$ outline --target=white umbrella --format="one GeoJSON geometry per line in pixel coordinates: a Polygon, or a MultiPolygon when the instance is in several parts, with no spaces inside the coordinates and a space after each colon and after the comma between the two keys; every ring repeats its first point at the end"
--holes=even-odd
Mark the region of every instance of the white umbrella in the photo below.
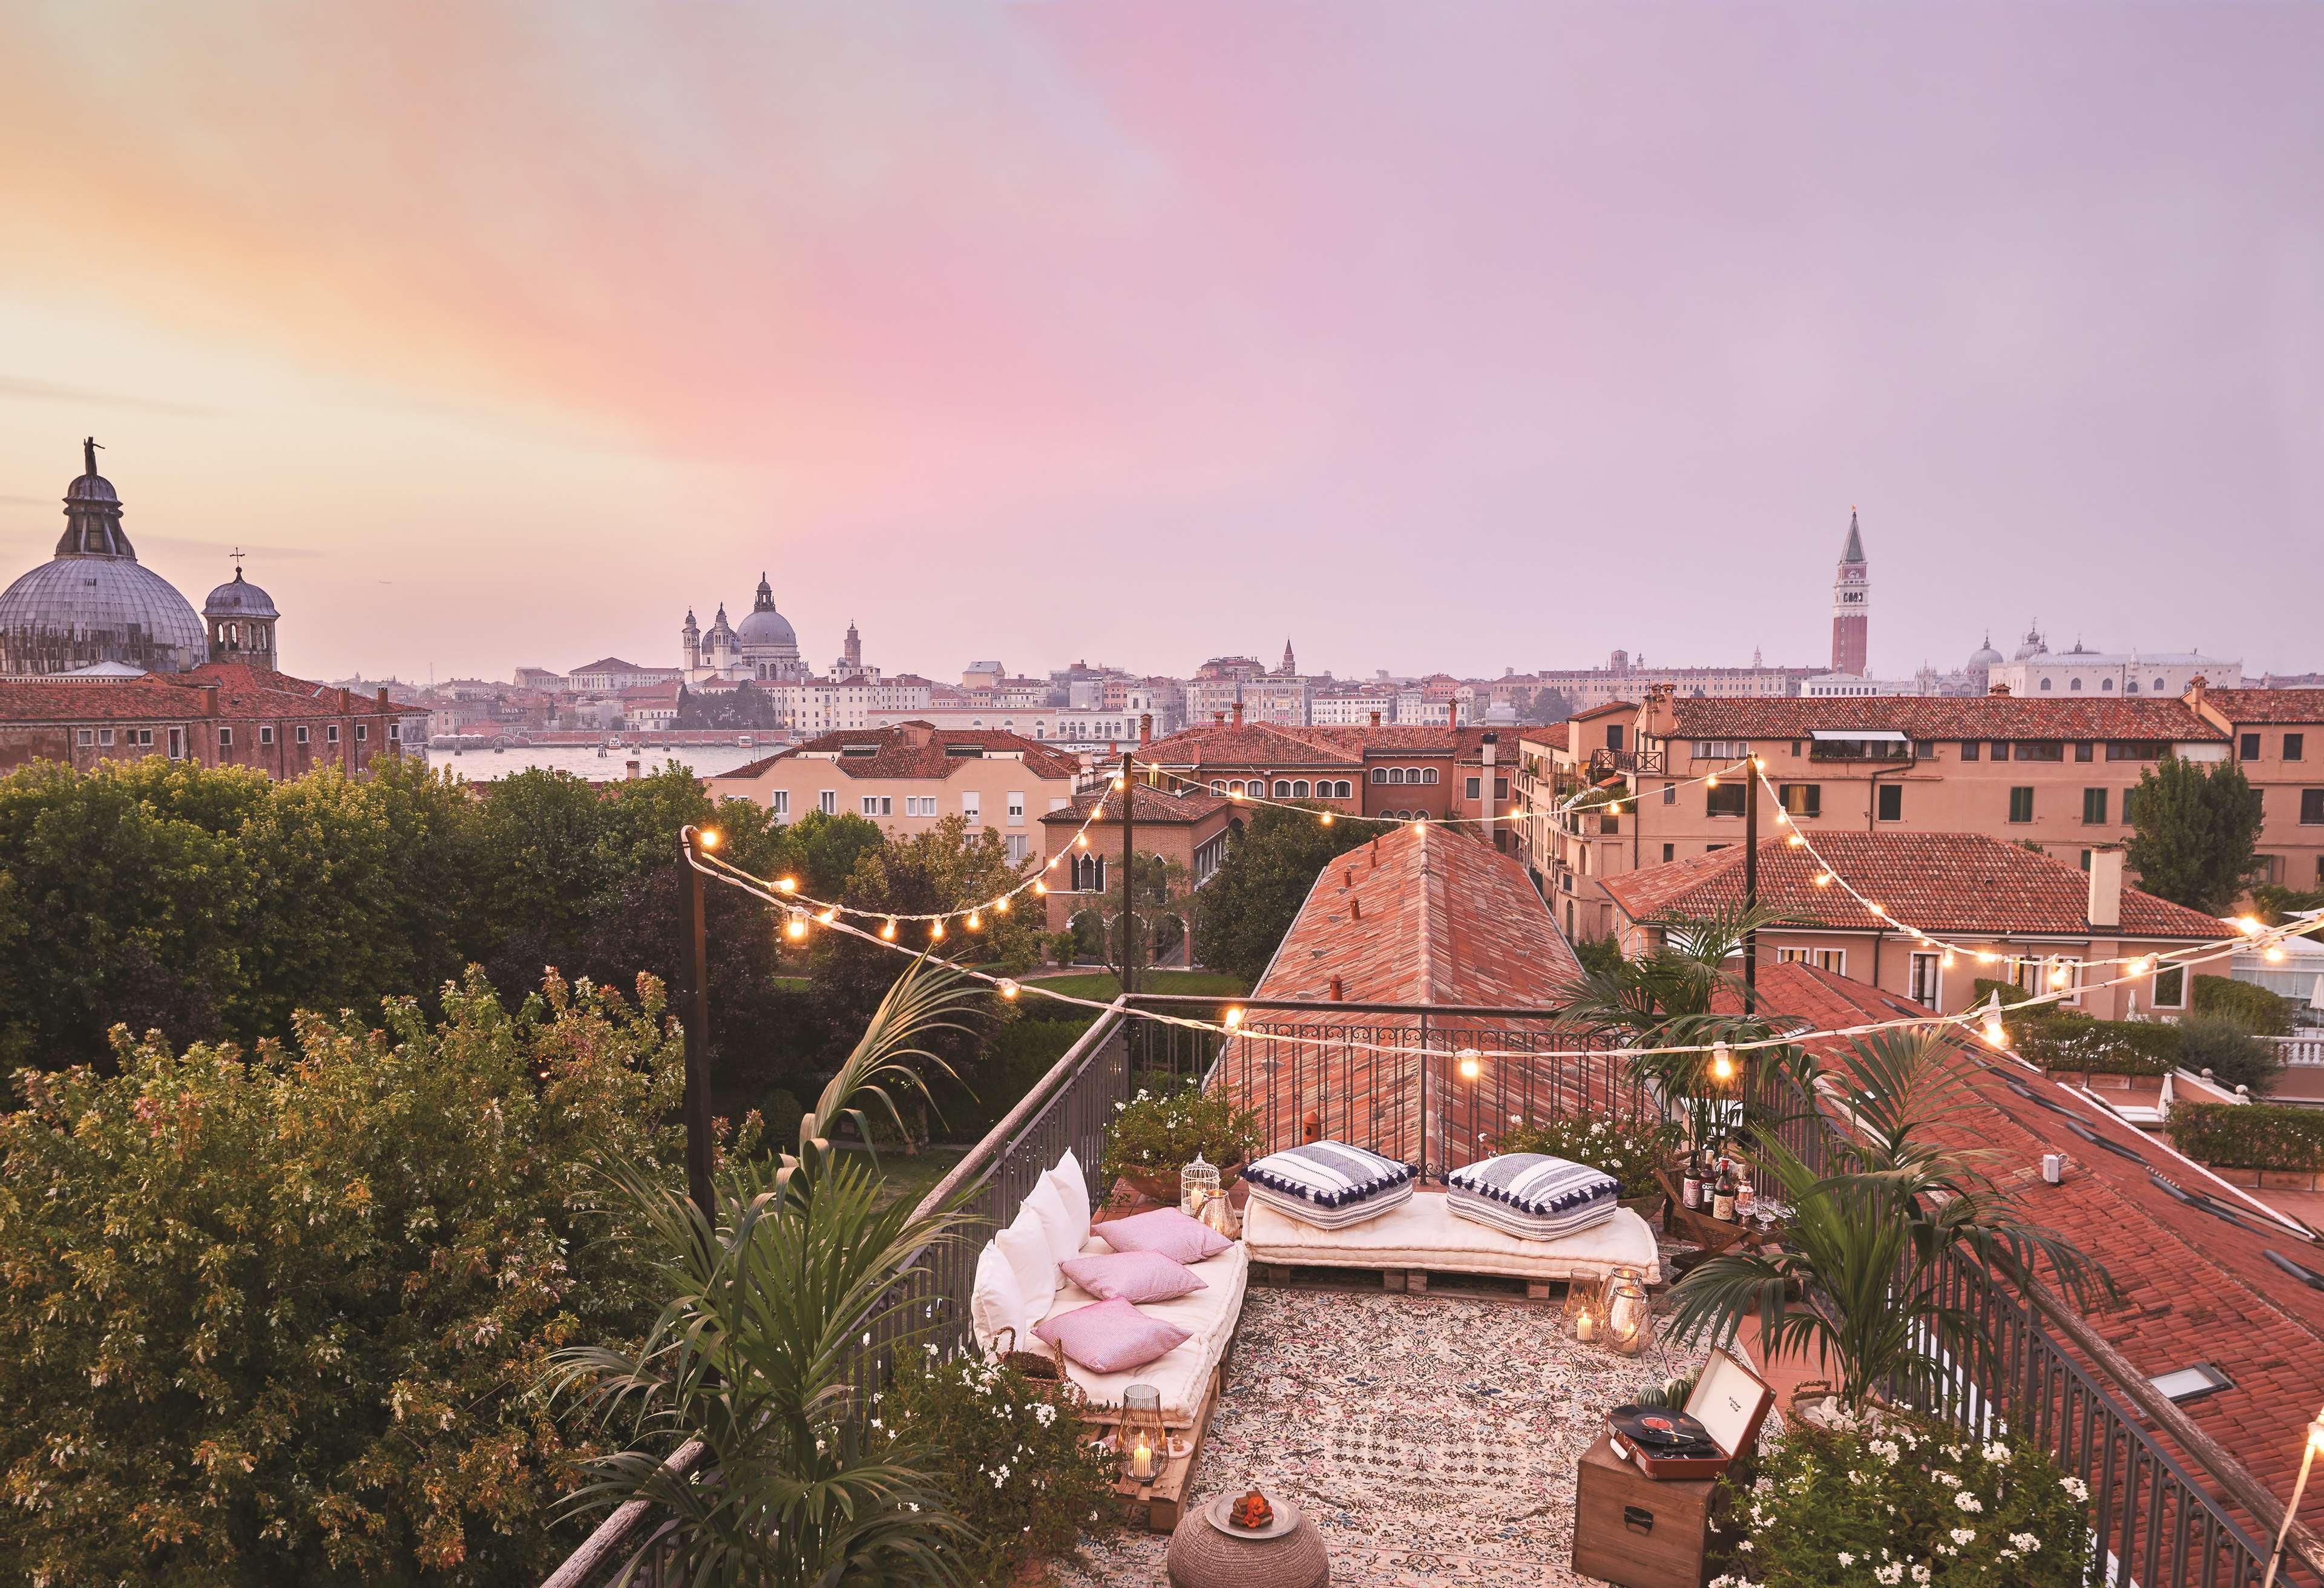
{"type": "Polygon", "coordinates": [[[2324,1011],[2324,973],[2319,973],[2309,998],[2309,1004],[2313,1009],[2324,1011]]]}

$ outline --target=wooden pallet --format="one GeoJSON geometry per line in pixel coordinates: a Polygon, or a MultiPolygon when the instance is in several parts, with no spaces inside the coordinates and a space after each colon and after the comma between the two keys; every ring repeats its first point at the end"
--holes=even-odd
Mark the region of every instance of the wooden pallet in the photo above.
{"type": "Polygon", "coordinates": [[[1543,1302],[1563,1297],[1565,1281],[1532,1279],[1519,1277],[1458,1273],[1418,1269],[1292,1265],[1253,1263],[1253,1276],[1270,1284],[1305,1288],[1344,1290],[1377,1287],[1387,1291],[1416,1294],[1433,1292],[1470,1297],[1515,1301],[1543,1302]]]}
{"type": "MultiPolygon", "coordinates": [[[[1162,1533],[1173,1532],[1181,1518],[1207,1428],[1224,1383],[1225,1367],[1223,1361],[1213,1371],[1191,1427],[1172,1431],[1173,1438],[1183,1437],[1187,1447],[1183,1454],[1168,1458],[1152,1479],[1142,1482],[1125,1476],[1118,1479],[1113,1491],[1127,1510],[1131,1524],[1162,1533]]],[[[1096,1426],[1118,1428],[1119,1408],[1109,1408],[1102,1413],[1090,1415],[1087,1420],[1096,1426]]]]}

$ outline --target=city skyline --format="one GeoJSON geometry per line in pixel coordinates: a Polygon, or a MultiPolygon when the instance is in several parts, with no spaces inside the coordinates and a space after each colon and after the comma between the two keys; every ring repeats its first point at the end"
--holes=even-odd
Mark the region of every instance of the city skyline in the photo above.
{"type": "Polygon", "coordinates": [[[2311,205],[2324,118],[2305,81],[2324,18],[2291,10],[1533,11],[1461,15],[1083,5],[924,12],[911,28],[703,5],[644,18],[575,11],[552,31],[496,13],[316,19],[294,31],[78,8],[13,14],[1,54],[0,567],[30,568],[54,542],[80,436],[97,434],[144,561],[185,590],[217,584],[237,543],[294,628],[300,672],[448,676],[676,655],[673,610],[770,576],[818,667],[853,617],[884,664],[934,675],[991,654],[1027,672],[1087,657],[1164,674],[1294,637],[1307,667],[1344,676],[1588,666],[1618,646],[1662,663],[1818,662],[1828,651],[1830,566],[1856,504],[1873,565],[1872,672],[1955,667],[1989,627],[2001,650],[2036,615],[2056,645],[2200,649],[2266,672],[2310,669],[2301,566],[2324,515],[2324,238],[2311,205]]]}

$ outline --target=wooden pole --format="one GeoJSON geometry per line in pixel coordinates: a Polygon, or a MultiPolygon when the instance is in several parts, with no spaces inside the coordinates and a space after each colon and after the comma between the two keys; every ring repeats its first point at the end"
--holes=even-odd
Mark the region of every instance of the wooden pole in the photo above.
{"type": "Polygon", "coordinates": [[[688,978],[679,1006],[685,1035],[685,1081],[683,1106],[689,1196],[706,1221],[715,1223],[712,1174],[712,1132],[706,1056],[707,989],[706,906],[702,875],[698,868],[701,834],[690,824],[679,835],[685,895],[681,923],[680,961],[688,978]]]}
{"type": "Polygon", "coordinates": [[[1137,943],[1134,902],[1135,856],[1134,846],[1134,761],[1132,753],[1125,749],[1120,760],[1122,847],[1122,882],[1123,898],[1120,992],[1130,994],[1136,991],[1137,943]]]}

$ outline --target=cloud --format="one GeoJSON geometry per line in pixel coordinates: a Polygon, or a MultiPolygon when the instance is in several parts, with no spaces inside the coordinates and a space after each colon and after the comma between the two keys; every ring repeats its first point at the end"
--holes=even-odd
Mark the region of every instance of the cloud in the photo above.
{"type": "MultiPolygon", "coordinates": [[[[152,412],[193,417],[213,417],[223,411],[214,407],[124,393],[104,392],[42,380],[0,375],[0,398],[132,408],[152,412]]],[[[28,500],[1,496],[0,500],[28,500]]]]}

